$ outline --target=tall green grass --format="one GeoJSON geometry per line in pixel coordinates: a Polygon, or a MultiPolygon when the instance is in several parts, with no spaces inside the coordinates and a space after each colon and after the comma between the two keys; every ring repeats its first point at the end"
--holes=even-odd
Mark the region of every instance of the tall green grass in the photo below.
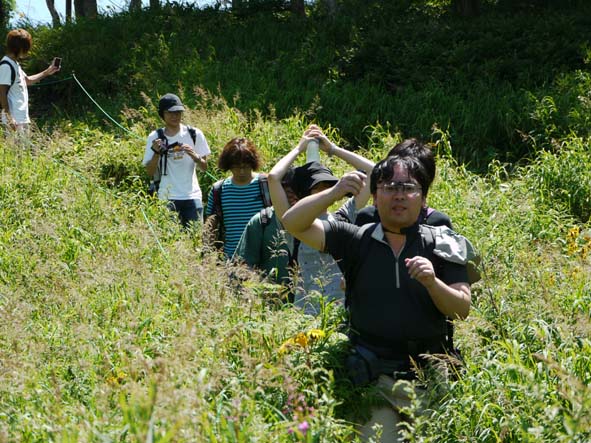
{"type": "MultiPolygon", "coordinates": [[[[355,438],[353,422],[361,420],[372,393],[365,389],[355,391],[343,378],[341,365],[346,346],[340,327],[344,313],[338,306],[326,305],[318,318],[307,317],[294,308],[278,306],[273,300],[273,289],[247,270],[221,262],[201,245],[199,230],[184,232],[160,202],[146,197],[142,168],[143,141],[127,133],[116,135],[87,125],[54,121],[54,133],[35,132],[36,153],[20,150],[6,138],[0,144],[0,227],[0,441],[78,441],[345,442],[355,438]],[[302,338],[286,352],[279,352],[285,340],[318,327],[325,337],[302,338]]],[[[430,205],[450,215],[457,229],[471,239],[483,255],[484,279],[473,288],[474,305],[469,320],[457,324],[456,335],[467,365],[460,379],[435,392],[425,416],[411,410],[410,441],[555,442],[585,442],[591,438],[589,418],[591,359],[591,299],[588,279],[590,242],[588,225],[567,210],[585,204],[584,193],[573,193],[573,205],[556,198],[551,189],[578,189],[577,183],[564,177],[586,174],[578,168],[589,140],[564,140],[564,151],[547,152],[525,169],[492,162],[480,177],[454,159],[455,142],[448,131],[438,129],[432,135],[439,157],[437,182],[429,196],[430,205]]],[[[191,99],[202,105],[186,114],[187,121],[203,129],[214,150],[212,164],[223,142],[237,133],[252,138],[262,151],[266,169],[296,143],[308,121],[301,114],[279,119],[256,115],[250,119],[218,97],[199,90],[191,99]]],[[[127,109],[121,119],[131,132],[143,135],[157,123],[151,99],[140,107],[127,109]]],[[[384,124],[368,128],[370,153],[376,160],[400,137],[384,124]]],[[[340,173],[348,169],[331,158],[331,166],[340,173]]],[[[209,179],[199,176],[206,191],[209,179]]],[[[338,139],[337,129],[326,128],[338,139]]]]}

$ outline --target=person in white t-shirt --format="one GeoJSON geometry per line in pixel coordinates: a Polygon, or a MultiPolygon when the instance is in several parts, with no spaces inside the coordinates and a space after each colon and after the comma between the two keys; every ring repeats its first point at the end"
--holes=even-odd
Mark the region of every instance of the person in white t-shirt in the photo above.
{"type": "Polygon", "coordinates": [[[167,200],[169,209],[178,213],[182,225],[186,227],[192,222],[203,220],[203,211],[202,194],[196,174],[196,168],[202,171],[207,170],[207,157],[211,152],[204,135],[201,130],[187,126],[181,123],[184,107],[179,97],[174,94],[168,93],[160,98],[158,111],[165,124],[164,128],[152,132],[148,137],[143,162],[149,177],[159,177],[158,197],[162,200],[167,200]]]}
{"type": "Polygon", "coordinates": [[[9,32],[6,41],[6,54],[0,61],[0,105],[2,109],[2,123],[14,130],[26,131],[30,122],[27,86],[37,82],[48,76],[55,74],[61,68],[53,63],[45,70],[30,76],[25,73],[21,67],[19,62],[26,58],[32,46],[32,37],[26,30],[17,29],[9,32]]]}

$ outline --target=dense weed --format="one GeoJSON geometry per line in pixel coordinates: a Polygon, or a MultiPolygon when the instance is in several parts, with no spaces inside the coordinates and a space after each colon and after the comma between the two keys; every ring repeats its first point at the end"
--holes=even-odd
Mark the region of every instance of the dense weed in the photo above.
{"type": "MultiPolygon", "coordinates": [[[[139,165],[144,143],[136,136],[157,124],[150,99],[140,109],[127,108],[124,122],[132,133],[118,136],[81,124],[59,123],[51,136],[35,133],[36,152],[20,151],[6,141],[2,145],[0,192],[0,309],[2,313],[0,391],[0,439],[4,441],[199,441],[238,442],[349,441],[355,434],[353,423],[364,419],[364,406],[373,402],[370,390],[354,390],[343,378],[341,363],[347,344],[342,332],[342,308],[328,304],[317,319],[272,302],[272,289],[248,271],[222,262],[201,246],[199,230],[184,233],[160,203],[144,196],[145,178],[139,165]]],[[[560,149],[544,152],[526,169],[491,162],[487,174],[476,176],[455,160],[451,134],[435,127],[432,138],[439,156],[439,176],[429,198],[430,205],[450,214],[457,229],[472,239],[483,255],[484,280],[474,287],[474,305],[470,319],[457,325],[456,336],[467,364],[459,380],[436,392],[426,415],[415,414],[408,428],[410,441],[586,441],[590,438],[589,407],[591,304],[588,279],[591,238],[577,211],[585,207],[585,139],[564,139],[560,149]]],[[[266,169],[295,144],[307,122],[301,114],[284,119],[256,116],[250,119],[218,97],[197,89],[194,99],[203,105],[187,113],[187,121],[202,128],[214,151],[213,162],[225,140],[238,133],[252,138],[262,149],[266,169]]],[[[368,152],[377,159],[401,136],[387,126],[377,125],[367,129],[371,143],[368,152]]],[[[340,174],[348,169],[333,158],[329,163],[340,174]]],[[[201,175],[204,191],[212,178],[201,175]]],[[[338,140],[338,131],[327,128],[338,140]]]]}
{"type": "MultiPolygon", "coordinates": [[[[341,328],[346,314],[340,307],[328,304],[317,319],[274,301],[274,288],[247,270],[218,260],[217,255],[203,248],[199,229],[184,232],[161,203],[145,195],[147,179],[140,163],[147,134],[159,125],[155,104],[160,93],[175,89],[191,107],[184,120],[203,130],[212,149],[209,172],[199,176],[205,194],[221,173],[214,165],[223,144],[234,135],[248,136],[261,148],[265,171],[295,144],[309,121],[319,121],[334,140],[344,145],[363,144],[366,155],[377,160],[402,137],[424,135],[438,152],[438,175],[428,204],[450,215],[457,230],[472,240],[483,256],[483,280],[474,286],[472,315],[455,330],[466,364],[459,379],[434,392],[425,415],[409,407],[408,440],[419,442],[585,442],[591,440],[591,355],[590,218],[588,49],[582,47],[588,15],[554,11],[534,23],[523,9],[526,2],[497,2],[516,16],[486,15],[465,27],[445,15],[444,2],[431,2],[427,13],[414,2],[371,2],[373,6],[327,25],[319,8],[302,24],[281,13],[235,15],[173,4],[160,13],[127,14],[55,30],[36,28],[38,44],[31,66],[59,53],[126,130],[114,133],[91,108],[70,105],[87,101],[72,83],[34,91],[37,98],[60,109],[33,138],[33,149],[20,150],[10,138],[0,139],[0,441],[82,441],[341,442],[355,440],[354,423],[364,420],[364,406],[374,401],[370,389],[355,390],[342,378],[342,360],[347,344],[341,328]],[[414,12],[403,22],[393,9],[414,12]],[[398,27],[364,26],[392,20],[398,27]],[[433,39],[419,41],[410,35],[424,36],[427,28],[433,39]],[[397,34],[408,36],[397,47],[397,34]],[[370,58],[382,54],[383,64],[370,58]]],[[[338,175],[349,169],[335,158],[325,160],[338,175]]]]}

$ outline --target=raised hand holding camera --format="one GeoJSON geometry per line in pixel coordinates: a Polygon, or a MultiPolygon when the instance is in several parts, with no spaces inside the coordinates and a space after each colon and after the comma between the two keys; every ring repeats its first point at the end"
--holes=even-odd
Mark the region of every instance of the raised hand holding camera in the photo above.
{"type": "Polygon", "coordinates": [[[160,139],[155,139],[152,143],[152,144],[151,148],[154,153],[160,155],[162,154],[162,140],[160,139]]]}

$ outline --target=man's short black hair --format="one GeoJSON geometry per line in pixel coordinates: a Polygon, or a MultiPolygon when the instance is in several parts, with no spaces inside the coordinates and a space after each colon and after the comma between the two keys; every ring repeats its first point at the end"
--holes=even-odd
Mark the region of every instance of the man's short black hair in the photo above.
{"type": "Polygon", "coordinates": [[[388,152],[387,157],[394,156],[396,155],[402,157],[414,157],[421,161],[427,170],[427,171],[431,177],[431,181],[435,180],[436,172],[436,162],[434,153],[429,146],[425,144],[421,141],[415,138],[410,138],[399,143],[388,152]]]}
{"type": "Polygon", "coordinates": [[[377,191],[378,184],[391,181],[394,175],[394,168],[398,164],[408,171],[410,177],[416,180],[421,187],[423,196],[426,196],[433,180],[422,162],[418,159],[414,157],[409,157],[391,156],[377,163],[374,167],[371,173],[370,192],[375,195],[377,191]]]}

